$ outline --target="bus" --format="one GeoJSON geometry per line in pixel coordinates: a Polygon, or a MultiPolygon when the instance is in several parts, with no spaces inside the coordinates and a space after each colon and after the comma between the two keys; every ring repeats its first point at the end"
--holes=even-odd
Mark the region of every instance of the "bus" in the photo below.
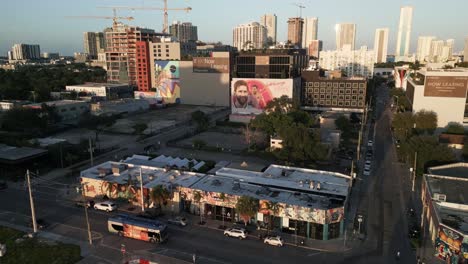
{"type": "Polygon", "coordinates": [[[159,221],[135,217],[128,215],[120,214],[114,217],[110,217],[108,220],[108,228],[109,232],[117,234],[120,236],[132,238],[150,242],[153,243],[160,243],[165,242],[168,238],[167,230],[167,226],[159,221]]]}

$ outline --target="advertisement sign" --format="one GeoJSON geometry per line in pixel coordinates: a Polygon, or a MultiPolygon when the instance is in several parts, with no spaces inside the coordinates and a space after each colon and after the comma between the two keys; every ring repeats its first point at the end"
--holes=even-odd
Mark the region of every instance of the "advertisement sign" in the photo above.
{"type": "Polygon", "coordinates": [[[213,58],[209,57],[194,57],[193,60],[193,72],[196,73],[229,73],[230,69],[229,70],[230,66],[229,58],[225,58],[217,57],[213,58]]]}
{"type": "Polygon", "coordinates": [[[427,76],[425,82],[424,96],[433,97],[444,97],[465,98],[466,94],[468,81],[468,77],[439,76],[427,76]]]}
{"type": "Polygon", "coordinates": [[[155,75],[156,93],[156,97],[162,99],[164,103],[180,103],[180,72],[179,61],[155,61],[155,75]]]}
{"type": "Polygon", "coordinates": [[[293,94],[293,79],[245,79],[233,78],[231,85],[231,108],[233,114],[258,114],[262,113],[268,102],[274,99],[285,95],[292,98],[293,94]]]}

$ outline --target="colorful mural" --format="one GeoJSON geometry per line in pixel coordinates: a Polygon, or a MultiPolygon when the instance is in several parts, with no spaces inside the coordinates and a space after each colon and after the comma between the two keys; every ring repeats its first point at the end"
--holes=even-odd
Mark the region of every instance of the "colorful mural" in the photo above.
{"type": "Polygon", "coordinates": [[[441,225],[440,224],[438,236],[435,242],[436,256],[441,259],[449,263],[457,264],[463,257],[462,248],[462,244],[464,240],[463,235],[445,226],[441,225]]]}
{"type": "Polygon", "coordinates": [[[155,85],[157,97],[162,99],[164,103],[180,103],[180,80],[179,61],[155,61],[155,85]]]}

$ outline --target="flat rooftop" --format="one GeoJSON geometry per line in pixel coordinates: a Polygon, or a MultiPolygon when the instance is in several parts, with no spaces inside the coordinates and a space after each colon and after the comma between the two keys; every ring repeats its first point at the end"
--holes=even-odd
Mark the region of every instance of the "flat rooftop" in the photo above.
{"type": "Polygon", "coordinates": [[[451,203],[468,205],[468,180],[457,179],[452,177],[443,177],[427,175],[426,180],[429,186],[432,196],[436,193],[441,194],[446,194],[446,202],[451,203]]]}
{"type": "Polygon", "coordinates": [[[455,208],[441,207],[439,207],[439,215],[441,218],[442,223],[456,230],[460,231],[464,233],[464,235],[468,235],[468,211],[464,210],[460,210],[455,208]]]}
{"type": "Polygon", "coordinates": [[[27,147],[17,147],[0,144],[0,160],[3,160],[9,162],[18,162],[29,159],[44,155],[48,152],[47,150],[27,147]]]}
{"type": "Polygon", "coordinates": [[[444,165],[442,166],[432,167],[428,169],[429,173],[433,175],[444,176],[460,178],[468,179],[468,163],[455,163],[453,164],[444,165]]]}
{"type": "Polygon", "coordinates": [[[28,107],[41,107],[43,103],[44,103],[49,106],[62,106],[76,104],[80,104],[87,103],[86,101],[74,100],[60,100],[56,101],[50,101],[41,103],[29,104],[25,106],[28,107]]]}

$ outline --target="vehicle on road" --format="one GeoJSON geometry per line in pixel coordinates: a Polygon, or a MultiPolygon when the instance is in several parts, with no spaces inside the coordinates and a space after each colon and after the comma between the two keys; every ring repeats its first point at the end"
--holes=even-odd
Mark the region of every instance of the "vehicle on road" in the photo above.
{"type": "Polygon", "coordinates": [[[171,218],[166,221],[170,224],[178,225],[184,227],[187,225],[187,221],[186,218],[182,217],[174,217],[176,218],[171,218]]]}
{"type": "Polygon", "coordinates": [[[264,239],[264,243],[267,244],[275,246],[277,246],[281,247],[285,244],[280,236],[268,236],[264,239]]]}
{"type": "Polygon", "coordinates": [[[105,202],[100,202],[95,204],[93,209],[105,211],[108,212],[115,211],[117,209],[117,205],[114,203],[110,201],[103,201],[105,202]]]}
{"type": "Polygon", "coordinates": [[[153,243],[160,243],[164,242],[168,239],[167,226],[161,222],[156,220],[152,220],[135,217],[128,215],[123,214],[119,214],[116,216],[108,219],[108,228],[109,232],[117,234],[120,236],[127,237],[150,242],[153,243]]]}
{"type": "Polygon", "coordinates": [[[365,168],[363,174],[363,175],[368,176],[370,175],[370,166],[369,168],[365,168]]]}
{"type": "Polygon", "coordinates": [[[95,202],[92,200],[87,201],[81,200],[77,200],[75,203],[76,206],[79,207],[83,207],[85,206],[89,208],[94,208],[95,202]]]}
{"type": "Polygon", "coordinates": [[[373,145],[373,140],[369,140],[367,145],[368,147],[372,147],[373,145]]]}
{"type": "Polygon", "coordinates": [[[365,170],[367,168],[369,170],[370,170],[371,164],[372,162],[370,160],[366,160],[364,166],[365,170]]]}
{"type": "MultiPolygon", "coordinates": [[[[37,219],[36,220],[36,225],[38,229],[44,229],[48,227],[49,225],[46,221],[40,218],[39,218],[37,219]]],[[[33,228],[33,221],[31,220],[29,224],[30,227],[33,228]]]]}
{"type": "Polygon", "coordinates": [[[225,236],[233,237],[241,239],[241,240],[247,238],[247,233],[245,229],[241,228],[229,228],[225,230],[224,233],[225,236]]]}

